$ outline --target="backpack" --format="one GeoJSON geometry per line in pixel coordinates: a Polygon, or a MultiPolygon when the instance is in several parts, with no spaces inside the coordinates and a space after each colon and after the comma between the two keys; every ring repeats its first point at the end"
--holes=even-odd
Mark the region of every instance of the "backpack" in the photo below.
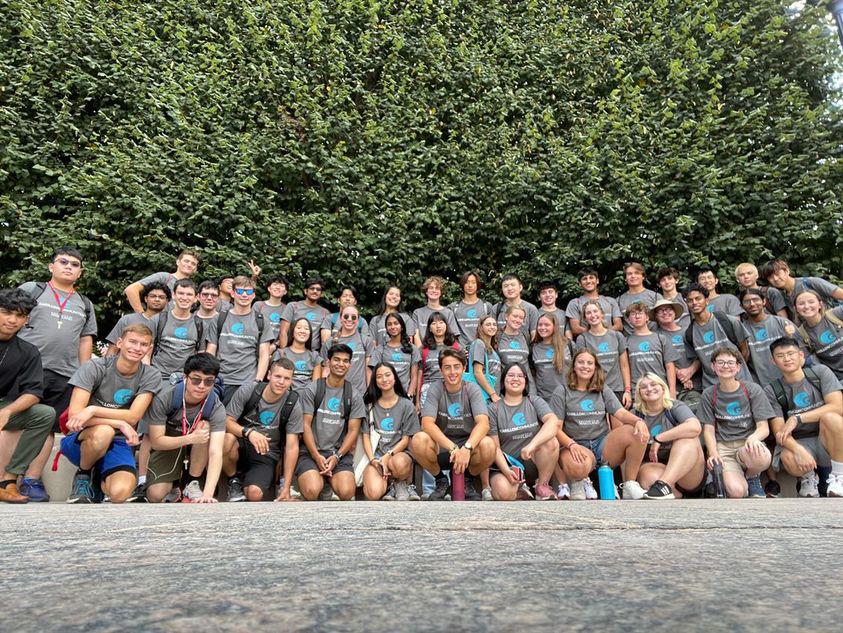
{"type": "MultiPolygon", "coordinates": [[[[159,350],[161,340],[168,318],[169,310],[166,309],[158,314],[158,320],[154,340],[152,356],[156,356],[159,350]]],[[[197,339],[194,351],[199,352],[203,340],[204,326],[203,320],[198,315],[194,314],[193,319],[197,334],[197,339]]]]}
{"type": "MultiPolygon", "coordinates": [[[[810,351],[815,352],[814,347],[803,323],[797,327],[797,331],[810,351]]],[[[823,315],[827,320],[838,327],[843,328],[843,320],[833,314],[834,307],[825,311],[823,315]]]]}
{"type": "MultiPolygon", "coordinates": [[[[224,388],[223,380],[216,376],[214,385],[207,397],[201,412],[202,419],[209,419],[213,411],[217,401],[222,401],[224,388]]],[[[183,377],[173,385],[170,407],[167,414],[167,419],[171,418],[174,414],[182,409],[184,400],[185,378],[183,377]]]]}
{"type": "MultiPolygon", "coordinates": [[[[716,319],[719,324],[726,334],[728,340],[734,344],[737,349],[740,349],[740,342],[734,338],[734,333],[732,323],[729,319],[728,316],[720,312],[715,311],[711,313],[712,317],[716,319]]],[[[684,334],[684,340],[690,349],[694,349],[693,338],[693,332],[696,321],[692,318],[690,324],[684,334]]]]}
{"type": "MultiPolygon", "coordinates": [[[[346,427],[349,423],[351,412],[351,406],[352,390],[351,385],[346,379],[343,384],[343,417],[346,427]]],[[[326,379],[320,378],[316,383],[316,389],[314,398],[312,414],[315,418],[317,412],[323,401],[326,391],[326,379]]]]}
{"type": "MultiPolygon", "coordinates": [[[[279,428],[282,426],[286,427],[295,404],[298,402],[299,394],[291,389],[288,389],[284,404],[273,419],[268,426],[271,426],[275,419],[279,419],[279,428]]],[[[241,424],[249,414],[256,411],[263,392],[268,383],[265,381],[256,383],[250,396],[243,408],[243,412],[238,420],[241,424]]]]}
{"type": "MultiPolygon", "coordinates": [[[[781,408],[785,419],[788,417],[789,409],[789,402],[784,387],[782,379],[778,379],[770,383],[777,401],[781,408]]],[[[808,367],[803,367],[804,376],[814,388],[822,395],[821,379],[813,369],[808,367]]]]}
{"type": "MultiPolygon", "coordinates": [[[[74,291],[84,304],[85,310],[85,324],[89,321],[93,313],[93,304],[86,296],[78,292],[74,291]]],[[[47,287],[47,282],[36,282],[35,287],[29,294],[32,299],[37,300],[43,293],[47,287]]]]}
{"type": "MultiPolygon", "coordinates": [[[[264,327],[264,318],[262,313],[253,309],[252,312],[255,318],[258,329],[258,342],[260,345],[264,327]]],[[[217,337],[221,332],[224,324],[231,309],[220,311],[217,320],[217,337]]]]}

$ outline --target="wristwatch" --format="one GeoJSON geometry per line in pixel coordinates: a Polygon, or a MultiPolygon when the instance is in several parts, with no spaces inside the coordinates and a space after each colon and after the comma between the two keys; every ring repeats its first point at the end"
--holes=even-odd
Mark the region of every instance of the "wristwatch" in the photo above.
{"type": "Polygon", "coordinates": [[[462,448],[465,448],[469,450],[469,451],[473,450],[473,447],[470,441],[466,441],[463,446],[462,448]]]}
{"type": "Polygon", "coordinates": [[[242,434],[244,439],[248,439],[249,434],[254,430],[254,429],[250,427],[243,430],[242,434]]]}

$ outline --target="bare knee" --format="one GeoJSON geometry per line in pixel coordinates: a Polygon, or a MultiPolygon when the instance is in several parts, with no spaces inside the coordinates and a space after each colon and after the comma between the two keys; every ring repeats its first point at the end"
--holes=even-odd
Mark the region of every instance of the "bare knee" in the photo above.
{"type": "Polygon", "coordinates": [[[503,475],[497,475],[492,478],[491,485],[493,499],[497,501],[514,501],[517,497],[517,488],[509,484],[509,483],[503,475]]]}
{"type": "Polygon", "coordinates": [[[321,476],[313,470],[311,475],[305,474],[298,478],[298,486],[303,498],[308,501],[313,501],[317,500],[322,490],[324,483],[321,476]]]}
{"type": "Polygon", "coordinates": [[[248,501],[256,502],[263,501],[264,497],[264,494],[260,487],[253,485],[245,486],[244,493],[248,501]]]}
{"type": "Polygon", "coordinates": [[[819,421],[820,431],[830,433],[835,435],[839,435],[843,434],[843,416],[836,413],[826,413],[821,416],[819,421]]]}

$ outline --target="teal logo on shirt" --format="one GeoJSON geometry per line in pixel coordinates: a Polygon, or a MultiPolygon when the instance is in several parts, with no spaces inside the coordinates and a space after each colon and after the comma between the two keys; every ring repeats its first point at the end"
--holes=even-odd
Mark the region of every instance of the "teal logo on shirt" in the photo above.
{"type": "Polygon", "coordinates": [[[551,348],[552,349],[548,349],[545,353],[545,358],[549,360],[551,360],[554,358],[555,354],[554,350],[551,348]]]}
{"type": "Polygon", "coordinates": [[[302,360],[297,360],[294,364],[297,371],[307,371],[308,369],[308,365],[306,361],[302,360]]]}
{"type": "Polygon", "coordinates": [[[450,418],[455,418],[460,417],[462,410],[461,403],[458,402],[450,404],[447,408],[447,412],[450,418]]]}
{"type": "Polygon", "coordinates": [[[731,416],[740,416],[742,413],[742,408],[738,402],[732,402],[726,405],[726,410],[727,414],[731,416]]]}
{"type": "Polygon", "coordinates": [[[241,335],[244,333],[245,329],[245,325],[242,323],[236,323],[231,326],[231,332],[236,335],[241,335]]]}
{"type": "Polygon", "coordinates": [[[639,343],[638,347],[640,352],[649,352],[651,348],[650,342],[646,341],[639,343]]]}
{"type": "Polygon", "coordinates": [[[305,318],[309,321],[314,321],[318,318],[317,317],[315,313],[311,311],[311,312],[306,313],[305,318]]]}
{"type": "Polygon", "coordinates": [[[518,412],[513,416],[512,421],[513,425],[517,427],[523,427],[526,423],[526,419],[524,413],[518,412]]]}
{"type": "Polygon", "coordinates": [[[382,420],[380,424],[382,430],[390,432],[394,431],[394,419],[391,417],[387,417],[382,420]]]}
{"type": "Polygon", "coordinates": [[[273,411],[263,411],[259,417],[260,423],[265,427],[270,425],[274,419],[275,415],[273,411]]]}
{"type": "Polygon", "coordinates": [[[584,399],[580,404],[581,410],[585,412],[594,412],[594,401],[590,399],[584,399]]]}
{"type": "Polygon", "coordinates": [[[328,409],[332,412],[338,412],[340,408],[340,398],[330,398],[327,403],[328,409]]]}
{"type": "Polygon", "coordinates": [[[518,341],[510,341],[509,344],[509,348],[512,349],[520,349],[521,347],[520,342],[518,341]]]}
{"type": "Polygon", "coordinates": [[[598,352],[603,353],[608,352],[609,350],[609,344],[604,342],[598,345],[598,352]]]}
{"type": "Polygon", "coordinates": [[[399,352],[392,352],[391,357],[392,361],[397,361],[395,362],[401,361],[403,357],[401,353],[399,352]]]}
{"type": "Polygon", "coordinates": [[[673,335],[671,340],[673,345],[678,345],[683,343],[683,339],[681,335],[675,334],[677,335],[673,335]]]}
{"type": "Polygon", "coordinates": [[[793,397],[793,401],[795,406],[801,407],[805,407],[809,405],[811,400],[809,394],[803,391],[796,393],[793,397]]]}
{"type": "Polygon", "coordinates": [[[466,313],[467,317],[470,318],[476,318],[477,314],[477,310],[474,308],[470,308],[466,313]]]}
{"type": "Polygon", "coordinates": [[[709,344],[713,343],[715,339],[715,335],[714,331],[708,331],[703,334],[703,339],[704,343],[709,344]]]}
{"type": "Polygon", "coordinates": [[[276,312],[272,312],[269,317],[269,320],[273,323],[280,323],[281,317],[280,313],[276,312]]]}
{"type": "Polygon", "coordinates": [[[659,434],[662,430],[662,425],[658,424],[654,425],[652,429],[650,430],[650,434],[651,438],[653,438],[659,434]]]}
{"type": "Polygon", "coordinates": [[[355,342],[348,342],[347,344],[349,348],[353,351],[356,349],[357,343],[355,342]]]}
{"type": "Polygon", "coordinates": [[[710,313],[714,313],[715,309],[715,307],[714,305],[711,305],[707,306],[707,311],[710,313]]]}
{"type": "Polygon", "coordinates": [[[757,331],[755,335],[756,341],[762,341],[767,339],[768,338],[768,334],[766,328],[762,328],[757,331]]]}
{"type": "Polygon", "coordinates": [[[188,337],[188,328],[184,327],[175,328],[173,333],[176,338],[183,340],[188,337]]]}
{"type": "Polygon", "coordinates": [[[114,393],[113,398],[113,403],[120,405],[125,405],[131,400],[133,395],[133,391],[129,389],[119,389],[114,393]]]}
{"type": "Polygon", "coordinates": [[[830,344],[836,341],[837,338],[834,333],[830,330],[826,330],[819,336],[819,341],[823,344],[830,344]]]}

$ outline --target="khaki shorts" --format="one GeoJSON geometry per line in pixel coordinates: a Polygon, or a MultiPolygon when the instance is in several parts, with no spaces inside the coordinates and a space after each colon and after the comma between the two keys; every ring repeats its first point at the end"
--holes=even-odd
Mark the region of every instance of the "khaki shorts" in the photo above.
{"type": "Polygon", "coordinates": [[[724,472],[735,472],[743,474],[746,468],[738,454],[739,450],[745,446],[745,440],[737,440],[733,441],[717,441],[717,450],[722,460],[724,472]]]}
{"type": "Polygon", "coordinates": [[[180,480],[182,476],[184,468],[184,459],[186,451],[186,447],[181,447],[177,449],[161,451],[153,450],[149,458],[147,478],[147,486],[161,483],[172,483],[180,480]]]}

